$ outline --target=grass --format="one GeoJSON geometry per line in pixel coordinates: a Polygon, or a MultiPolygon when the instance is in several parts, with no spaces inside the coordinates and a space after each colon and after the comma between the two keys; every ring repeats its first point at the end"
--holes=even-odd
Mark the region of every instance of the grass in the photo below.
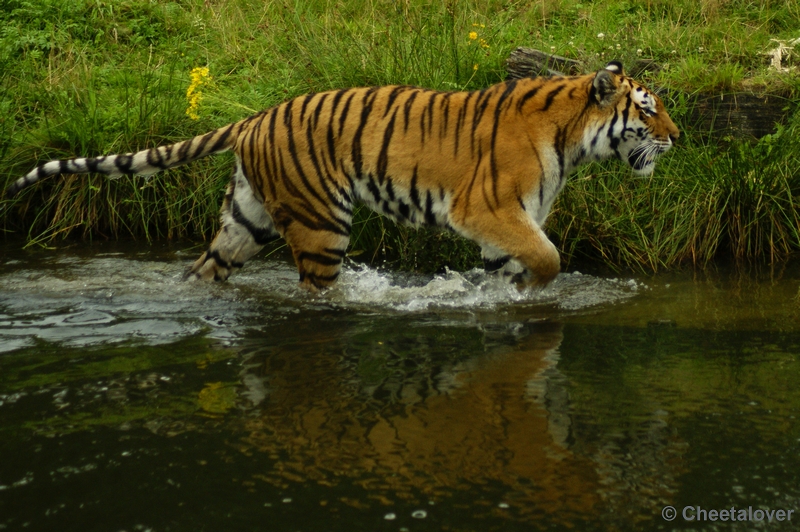
{"type": "MultiPolygon", "coordinates": [[[[0,7],[0,185],[7,184],[43,161],[53,158],[132,151],[193,136],[306,92],[353,86],[405,83],[445,90],[481,88],[505,78],[504,59],[520,44],[580,60],[588,72],[615,58],[630,66],[645,57],[657,61],[662,70],[642,74],[646,84],[667,89],[667,107],[685,133],[678,147],[666,156],[651,179],[636,179],[618,163],[588,166],[572,178],[556,205],[547,229],[569,260],[602,260],[618,266],[652,270],[689,262],[702,265],[721,256],[776,261],[798,250],[800,119],[794,115],[786,126],[763,140],[718,141],[693,125],[688,100],[697,92],[768,91],[786,96],[788,105],[798,101],[800,49],[784,53],[781,72],[770,67],[769,51],[800,36],[800,0],[623,0],[577,3],[565,0],[541,0],[534,2],[456,0],[434,3],[409,0],[291,0],[271,2],[180,0],[175,2],[68,0],[6,0],[0,7]],[[187,114],[191,70],[208,66],[211,80],[202,86],[195,120],[187,114]]],[[[66,238],[210,238],[217,226],[217,213],[230,170],[230,156],[218,156],[152,177],[114,180],[83,176],[45,181],[0,206],[0,225],[8,237],[25,234],[30,242],[45,244],[66,238]]],[[[477,246],[444,232],[401,228],[363,209],[356,215],[351,250],[368,260],[427,270],[468,267],[478,262],[477,246]]]]}

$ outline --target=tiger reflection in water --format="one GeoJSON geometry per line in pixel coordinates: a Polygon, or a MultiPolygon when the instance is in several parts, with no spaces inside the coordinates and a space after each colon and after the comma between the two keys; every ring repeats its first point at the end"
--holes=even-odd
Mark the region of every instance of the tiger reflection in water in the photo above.
{"type": "MultiPolygon", "coordinates": [[[[255,477],[285,488],[287,482],[311,479],[328,486],[344,475],[383,500],[412,499],[422,493],[432,499],[445,498],[453,491],[491,483],[505,486],[512,505],[523,520],[543,513],[567,526],[576,515],[606,515],[610,521],[623,517],[615,512],[622,507],[640,513],[639,518],[652,517],[652,508],[669,500],[674,468],[663,463],[663,449],[671,443],[660,427],[653,427],[624,450],[612,434],[593,433],[593,425],[576,430],[570,397],[570,383],[557,367],[563,327],[556,323],[515,323],[458,331],[469,353],[483,346],[483,355],[439,364],[426,354],[437,349],[437,339],[419,339],[419,344],[369,340],[341,338],[341,331],[331,331],[331,338],[316,338],[311,345],[293,345],[249,354],[244,381],[257,414],[247,419],[243,444],[246,451],[262,451],[277,460],[273,470],[259,472],[255,477]],[[381,380],[362,377],[363,367],[377,361],[388,369],[381,380]],[[320,351],[310,365],[308,353],[316,345],[320,351]],[[345,356],[336,356],[328,350],[345,350],[345,356]],[[420,364],[410,371],[409,358],[420,364]],[[416,353],[403,359],[396,352],[416,353]]],[[[625,519],[636,517],[627,511],[625,519]]]]}

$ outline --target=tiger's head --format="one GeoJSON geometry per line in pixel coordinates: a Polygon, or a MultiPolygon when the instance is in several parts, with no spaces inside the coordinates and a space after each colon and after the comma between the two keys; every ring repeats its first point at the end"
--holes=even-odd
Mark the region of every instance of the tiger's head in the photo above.
{"type": "Polygon", "coordinates": [[[668,114],[660,98],[653,92],[624,74],[622,66],[619,62],[614,61],[595,74],[592,90],[592,95],[603,112],[607,128],[602,127],[598,133],[607,135],[612,156],[627,162],[632,168],[635,174],[645,176],[653,172],[657,158],[670,149],[681,133],[668,114]]]}

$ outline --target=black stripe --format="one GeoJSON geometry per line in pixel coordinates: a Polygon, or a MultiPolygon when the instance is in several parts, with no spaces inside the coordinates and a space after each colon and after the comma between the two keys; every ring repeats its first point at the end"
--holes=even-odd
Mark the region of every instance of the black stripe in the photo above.
{"type": "Polygon", "coordinates": [[[444,93],[441,102],[443,120],[440,122],[441,126],[440,131],[440,138],[444,138],[447,133],[449,122],[450,100],[452,93],[448,92],[449,93],[444,93]]]}
{"type": "Polygon", "coordinates": [[[619,118],[619,113],[615,112],[613,117],[609,123],[607,137],[612,138],[614,134],[614,127],[619,118]]]}
{"type": "Polygon", "coordinates": [[[547,111],[552,104],[555,98],[555,97],[567,86],[563,84],[558,86],[547,94],[544,105],[541,111],[547,111]]]}
{"type": "Polygon", "coordinates": [[[475,106],[475,111],[473,116],[472,129],[473,137],[491,98],[491,92],[487,89],[483,89],[478,94],[475,106]]]}
{"type": "MultiPolygon", "coordinates": [[[[214,153],[222,149],[225,144],[230,136],[233,129],[233,125],[230,125],[222,131],[212,147],[209,151],[209,153],[214,153]]],[[[211,132],[216,134],[218,132],[211,132]]]]}
{"type": "Polygon", "coordinates": [[[359,124],[355,132],[352,143],[351,161],[353,165],[355,179],[362,178],[363,163],[361,140],[362,135],[371,114],[374,102],[376,88],[374,87],[367,90],[362,100],[362,107],[359,124]]]}
{"type": "Polygon", "coordinates": [[[563,178],[565,168],[564,165],[564,158],[566,145],[567,129],[558,127],[557,129],[554,141],[554,148],[556,152],[558,161],[560,178],[563,178]]]}
{"type": "Polygon", "coordinates": [[[433,211],[433,199],[429,190],[426,195],[426,200],[424,218],[425,216],[425,222],[430,225],[436,225],[437,221],[436,217],[433,211]]]}
{"type": "Polygon", "coordinates": [[[305,96],[301,107],[300,116],[300,122],[302,123],[304,119],[307,108],[311,100],[315,95],[315,93],[310,93],[306,95],[305,96]]]}
{"type": "Polygon", "coordinates": [[[630,93],[627,96],[627,102],[622,112],[623,135],[626,130],[629,119],[629,113],[630,107],[633,103],[630,93]]]}
{"type": "Polygon", "coordinates": [[[342,135],[346,120],[349,114],[349,110],[351,103],[355,96],[355,91],[351,89],[350,93],[351,92],[346,101],[339,120],[339,128],[338,135],[340,136],[342,135]]]}
{"type": "Polygon", "coordinates": [[[207,252],[208,256],[204,262],[206,262],[210,259],[214,260],[217,265],[226,269],[231,269],[231,264],[227,261],[221,258],[218,250],[217,250],[207,252]]]}
{"type": "MultiPolygon", "coordinates": [[[[319,192],[311,184],[304,170],[298,155],[294,132],[291,125],[292,119],[292,115],[291,111],[294,100],[288,102],[284,112],[284,123],[287,127],[288,131],[286,137],[288,150],[295,170],[295,174],[299,177],[308,193],[312,196],[320,203],[327,206],[328,204],[319,192]]],[[[313,154],[313,144],[310,144],[309,151],[313,154]]],[[[288,175],[284,180],[286,182],[288,179],[288,175]]],[[[311,138],[309,142],[314,141],[311,138]]]]}
{"type": "Polygon", "coordinates": [[[259,149],[260,140],[253,129],[248,129],[243,138],[241,144],[241,162],[243,167],[243,171],[246,176],[255,176],[258,172],[256,164],[256,158],[255,154],[258,153],[259,149]]]}
{"type": "MultiPolygon", "coordinates": [[[[336,186],[330,175],[323,169],[317,156],[314,141],[314,129],[313,125],[310,121],[306,129],[306,138],[308,145],[308,154],[313,166],[320,185],[331,204],[336,205],[340,210],[349,211],[349,207],[341,202],[341,190],[339,195],[334,194],[329,185],[329,181],[334,187],[336,186]]],[[[324,203],[324,201],[321,197],[317,196],[320,201],[324,203]]],[[[305,176],[301,173],[301,179],[305,176]]]]}
{"type": "Polygon", "coordinates": [[[372,194],[374,198],[376,204],[380,202],[381,197],[380,190],[374,180],[373,176],[369,176],[367,183],[367,188],[372,194]]]}
{"type": "Polygon", "coordinates": [[[330,93],[325,93],[321,95],[320,101],[316,104],[313,116],[313,122],[315,129],[319,121],[319,117],[323,108],[324,104],[328,97],[329,97],[330,93]]]}
{"type": "Polygon", "coordinates": [[[282,204],[281,207],[291,219],[310,229],[326,231],[344,236],[349,236],[351,225],[343,220],[336,220],[341,225],[338,225],[327,220],[319,217],[317,213],[310,213],[304,214],[297,211],[285,204],[282,204]]]}
{"type": "Polygon", "coordinates": [[[502,257],[493,259],[483,258],[484,270],[487,272],[494,272],[502,268],[510,261],[511,257],[510,254],[502,257]]]}
{"type": "Polygon", "coordinates": [[[163,147],[165,154],[165,158],[170,166],[172,163],[172,154],[174,146],[175,145],[168,145],[163,147]]]}
{"type": "Polygon", "coordinates": [[[404,103],[403,107],[404,115],[404,132],[407,132],[409,127],[411,107],[412,107],[413,103],[421,91],[415,89],[404,103]]]}
{"type": "Polygon", "coordinates": [[[271,228],[258,227],[246,217],[239,206],[238,202],[232,200],[231,212],[232,218],[239,224],[246,228],[253,238],[256,244],[261,245],[265,245],[278,239],[279,235],[271,228]]]}
{"type": "MultiPolygon", "coordinates": [[[[248,133],[258,140],[259,147],[251,153],[252,165],[253,169],[251,174],[245,174],[251,182],[251,187],[260,193],[262,202],[265,189],[265,181],[272,181],[269,171],[267,156],[267,148],[264,144],[264,136],[262,132],[266,115],[262,113],[258,118],[255,124],[250,127],[248,133]]],[[[272,185],[269,189],[272,190],[272,185]]]]}
{"type": "Polygon", "coordinates": [[[204,135],[198,139],[197,138],[193,139],[193,152],[191,156],[193,159],[203,155],[206,146],[209,142],[214,136],[214,132],[213,131],[204,135]],[[198,142],[194,143],[195,139],[198,142]]]}
{"type": "Polygon", "coordinates": [[[511,81],[506,83],[506,87],[496,103],[495,106],[494,120],[491,141],[490,163],[492,182],[492,191],[495,203],[499,205],[498,188],[499,175],[495,151],[497,136],[499,128],[500,118],[505,100],[509,98],[516,86],[516,81],[511,81]]]}
{"type": "Polygon", "coordinates": [[[394,201],[395,199],[395,195],[393,183],[391,179],[392,178],[387,178],[386,181],[386,193],[390,201],[394,201]]]}
{"type": "Polygon", "coordinates": [[[335,93],[333,100],[331,112],[331,121],[333,118],[340,102],[345,93],[349,91],[346,90],[340,90],[335,93]]]}
{"type": "Polygon", "coordinates": [[[346,254],[346,250],[344,249],[332,248],[326,248],[322,248],[324,252],[340,257],[344,258],[346,254]]]}
{"type": "Polygon", "coordinates": [[[191,141],[189,140],[179,142],[178,155],[179,160],[177,161],[179,164],[187,161],[187,155],[191,146],[191,141]]]}
{"type": "Polygon", "coordinates": [[[428,132],[431,136],[433,131],[434,115],[435,105],[438,94],[434,92],[430,95],[430,99],[427,107],[428,121],[428,132]]]}
{"type": "Polygon", "coordinates": [[[400,215],[406,219],[410,219],[410,215],[411,211],[409,205],[408,205],[402,201],[401,201],[399,202],[398,203],[398,210],[400,215]]]}
{"type": "Polygon", "coordinates": [[[333,128],[329,126],[326,137],[329,158],[332,164],[333,170],[336,170],[338,165],[337,161],[336,152],[336,146],[334,138],[333,128]]]}
{"type": "Polygon", "coordinates": [[[530,90],[522,96],[519,100],[517,104],[517,111],[521,111],[525,103],[530,99],[536,96],[536,94],[541,90],[541,85],[530,90]]]}
{"type": "Polygon", "coordinates": [[[147,151],[147,157],[146,157],[148,165],[163,170],[167,168],[167,166],[164,162],[163,157],[161,153],[159,148],[154,148],[147,151]]]}
{"type": "Polygon", "coordinates": [[[386,178],[386,174],[388,167],[388,151],[392,136],[393,136],[396,117],[397,115],[397,111],[395,111],[385,128],[377,163],[377,174],[378,180],[381,185],[386,178]]]}
{"type": "Polygon", "coordinates": [[[411,181],[410,186],[410,197],[413,203],[418,210],[421,210],[422,208],[420,200],[419,192],[417,184],[418,180],[418,165],[415,165],[413,172],[411,181]]]}
{"type": "Polygon", "coordinates": [[[304,252],[298,253],[297,260],[299,262],[306,261],[310,261],[326,266],[336,266],[340,265],[342,261],[342,257],[332,257],[318,253],[304,252]]]}
{"type": "Polygon", "coordinates": [[[132,156],[128,155],[119,155],[114,159],[114,163],[118,170],[119,170],[123,173],[130,174],[133,161],[132,156]]]}
{"type": "Polygon", "coordinates": [[[395,101],[402,91],[403,92],[408,88],[404,86],[397,86],[392,90],[387,99],[386,107],[383,115],[384,119],[390,112],[395,101]]]}

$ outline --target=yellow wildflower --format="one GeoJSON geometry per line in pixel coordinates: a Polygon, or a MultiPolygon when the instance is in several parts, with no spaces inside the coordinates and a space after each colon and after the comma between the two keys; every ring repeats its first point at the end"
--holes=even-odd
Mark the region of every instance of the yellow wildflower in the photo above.
{"type": "Polygon", "coordinates": [[[189,104],[185,114],[195,121],[199,119],[198,109],[203,97],[202,91],[199,89],[204,85],[209,85],[211,78],[208,67],[195,67],[190,73],[191,82],[186,94],[186,97],[189,104]]]}
{"type": "Polygon", "coordinates": [[[473,31],[468,34],[470,40],[475,40],[479,37],[478,36],[477,32],[473,31]]]}
{"type": "Polygon", "coordinates": [[[477,63],[473,65],[473,70],[476,71],[478,70],[479,66],[477,63]]]}

